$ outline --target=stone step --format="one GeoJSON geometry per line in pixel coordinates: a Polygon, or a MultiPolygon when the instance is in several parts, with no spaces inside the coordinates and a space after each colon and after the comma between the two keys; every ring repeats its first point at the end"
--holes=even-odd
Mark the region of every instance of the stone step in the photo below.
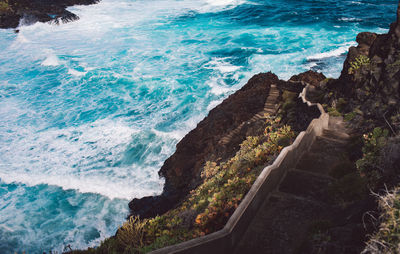
{"type": "Polygon", "coordinates": [[[340,164],[347,159],[341,154],[329,154],[321,152],[320,153],[316,152],[306,152],[300,159],[297,165],[296,164],[296,169],[302,170],[325,175],[330,175],[331,171],[335,166],[340,164]]]}
{"type": "Polygon", "coordinates": [[[336,117],[330,116],[329,120],[328,127],[330,130],[338,130],[342,131],[347,129],[346,123],[343,119],[343,117],[336,117]]]}
{"type": "Polygon", "coordinates": [[[274,115],[278,109],[277,100],[279,97],[280,93],[275,84],[271,84],[270,90],[264,106],[263,110],[254,115],[254,116],[247,121],[241,124],[222,138],[219,142],[220,145],[227,145],[231,141],[234,136],[238,134],[246,123],[250,123],[258,120],[266,118],[266,115],[274,115]]]}
{"type": "Polygon", "coordinates": [[[344,150],[348,143],[348,141],[344,141],[339,139],[333,139],[325,137],[319,136],[317,136],[316,139],[310,148],[309,152],[322,153],[320,152],[325,153],[329,155],[334,154],[343,153],[344,150]]]}
{"type": "Polygon", "coordinates": [[[260,253],[277,254],[292,254],[300,247],[306,238],[309,227],[320,217],[331,211],[323,205],[282,193],[276,192],[267,199],[261,207],[258,213],[253,220],[235,250],[235,254],[253,253],[256,254],[260,253]]]}
{"type": "Polygon", "coordinates": [[[346,141],[350,139],[351,137],[350,135],[344,132],[342,132],[335,130],[334,130],[327,129],[323,130],[322,136],[328,138],[340,140],[346,141]]]}
{"type": "Polygon", "coordinates": [[[293,169],[295,170],[289,170],[281,183],[278,188],[279,192],[287,193],[291,194],[295,196],[301,197],[320,202],[326,202],[328,199],[327,186],[332,183],[335,179],[326,175],[318,174],[310,172],[299,170],[293,169]]]}
{"type": "Polygon", "coordinates": [[[275,191],[267,197],[257,213],[253,218],[246,231],[235,250],[235,254],[251,253],[282,254],[296,253],[300,254],[317,253],[359,253],[354,251],[352,242],[356,242],[355,246],[359,246],[365,240],[353,239],[354,231],[360,231],[360,220],[353,222],[348,222],[347,215],[356,213],[343,212],[340,207],[330,202],[333,197],[329,189],[337,180],[330,176],[332,172],[343,168],[348,160],[347,151],[351,137],[345,123],[341,117],[330,117],[330,121],[327,129],[323,131],[322,135],[317,137],[307,152],[302,156],[294,169],[289,169],[275,191]],[[322,249],[314,241],[314,235],[309,235],[322,223],[329,223],[333,220],[336,224],[328,236],[332,236],[331,242],[337,241],[337,246],[329,246],[328,250],[322,249]],[[340,245],[347,238],[351,239],[350,243],[344,246],[340,245]],[[356,224],[353,228],[351,223],[356,224]]]}

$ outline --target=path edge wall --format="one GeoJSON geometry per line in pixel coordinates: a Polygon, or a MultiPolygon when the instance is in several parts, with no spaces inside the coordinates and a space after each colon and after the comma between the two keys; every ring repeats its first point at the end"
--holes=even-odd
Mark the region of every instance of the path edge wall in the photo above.
{"type": "Polygon", "coordinates": [[[278,185],[289,168],[294,168],[300,158],[310,147],[316,137],[322,135],[323,130],[328,128],[329,118],[329,114],[326,113],[321,105],[317,103],[312,103],[306,99],[306,95],[309,85],[307,85],[299,96],[310,107],[317,107],[321,113],[320,117],[312,120],[307,129],[298,135],[292,145],[284,148],[276,159],[273,164],[264,168],[240,204],[232,215],[223,229],[205,236],[197,238],[184,242],[166,247],[150,252],[152,254],[165,254],[169,253],[184,254],[212,254],[231,253],[244,234],[253,217],[255,216],[262,204],[269,195],[278,185]]]}

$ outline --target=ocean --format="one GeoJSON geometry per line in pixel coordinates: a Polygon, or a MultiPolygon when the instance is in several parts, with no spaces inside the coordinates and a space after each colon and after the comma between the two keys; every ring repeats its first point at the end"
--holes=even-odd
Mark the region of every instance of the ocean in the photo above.
{"type": "Polygon", "coordinates": [[[81,17],[78,21],[59,25],[44,23],[21,26],[16,34],[11,28],[0,32],[0,253],[39,253],[97,246],[103,239],[114,234],[128,214],[128,203],[131,199],[161,193],[164,181],[157,176],[164,160],[174,152],[176,143],[189,131],[215,106],[246,83],[255,73],[273,71],[283,80],[306,70],[322,71],[328,77],[339,77],[348,47],[356,45],[355,38],[360,31],[384,33],[395,18],[397,0],[378,1],[366,0],[303,0],[102,0],[99,4],[88,6],[75,6],[68,9],[81,17]]]}

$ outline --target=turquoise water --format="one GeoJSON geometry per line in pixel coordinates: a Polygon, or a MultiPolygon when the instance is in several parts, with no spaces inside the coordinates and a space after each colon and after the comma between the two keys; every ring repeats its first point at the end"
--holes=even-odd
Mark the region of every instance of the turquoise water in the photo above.
{"type": "Polygon", "coordinates": [[[285,80],[294,74],[311,69],[321,71],[331,77],[338,77],[348,47],[354,44],[355,36],[362,31],[386,32],[389,23],[395,19],[396,0],[382,1],[362,0],[358,1],[232,0],[105,0],[92,6],[76,6],[69,9],[81,17],[79,21],[61,25],[37,24],[22,27],[17,35],[11,30],[0,30],[0,253],[56,251],[94,246],[106,237],[113,235],[128,213],[127,204],[131,198],[161,193],[163,182],[156,173],[165,159],[173,153],[176,143],[205,116],[209,110],[244,84],[253,74],[272,70],[285,80]]]}

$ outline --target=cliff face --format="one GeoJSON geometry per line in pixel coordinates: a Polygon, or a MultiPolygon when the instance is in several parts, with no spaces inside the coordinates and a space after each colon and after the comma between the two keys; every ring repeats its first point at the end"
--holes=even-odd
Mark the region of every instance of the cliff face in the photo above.
{"type": "MultiPolygon", "coordinates": [[[[274,250],[293,252],[282,239],[295,240],[296,253],[360,253],[368,235],[376,228],[374,222],[366,221],[366,214],[376,209],[375,199],[369,192],[368,177],[358,168],[358,163],[366,152],[361,135],[370,132],[374,127],[391,128],[395,137],[400,130],[400,2],[396,22],[392,24],[388,34],[360,33],[357,37],[358,46],[350,48],[341,76],[337,79],[326,79],[322,74],[311,71],[294,76],[288,81],[279,80],[276,75],[269,73],[259,74],[255,76],[242,88],[210,112],[208,116],[177,145],[176,151],[164,164],[159,173],[167,181],[161,196],[136,199],[130,202],[131,215],[139,215],[144,218],[162,214],[184,200],[188,192],[200,183],[200,172],[206,161],[222,161],[236,152],[241,141],[247,137],[263,130],[259,125],[263,120],[260,114],[269,105],[270,112],[280,114],[284,122],[299,131],[304,129],[312,118],[319,116],[319,112],[309,112],[304,104],[294,98],[308,83],[308,93],[313,101],[320,102],[332,113],[338,114],[338,122],[332,121],[330,127],[304,156],[291,174],[287,173],[278,190],[299,196],[303,194],[309,198],[311,193],[316,193],[309,205],[305,205],[305,197],[293,199],[277,205],[279,198],[284,201],[287,195],[276,195],[271,199],[275,204],[266,207],[276,209],[267,218],[262,210],[262,221],[255,220],[256,226],[261,231],[244,238],[245,244],[255,239],[267,240],[271,243],[255,244],[251,252],[260,252],[263,247],[279,246],[274,250]],[[260,235],[266,231],[263,222],[272,224],[272,230],[267,230],[270,236],[260,235]],[[354,127],[365,131],[354,134],[347,124],[352,123],[354,127]],[[346,120],[347,114],[354,115],[352,120],[346,120]],[[310,223],[305,226],[304,214],[310,223]],[[307,212],[313,206],[317,206],[315,211],[307,212]],[[299,228],[303,229],[300,233],[291,231],[299,228]],[[288,232],[293,232],[293,237],[288,237],[288,232]],[[340,117],[345,116],[346,122],[340,117]],[[327,164],[322,167],[320,162],[327,164]]],[[[390,167],[395,174],[390,175],[398,186],[399,180],[399,143],[397,138],[395,145],[397,150],[390,150],[390,167]]],[[[395,236],[398,237],[398,232],[394,230],[395,236]]],[[[385,236],[388,229],[384,228],[385,236]]]]}
{"type": "Polygon", "coordinates": [[[387,120],[392,123],[392,128],[399,128],[400,118],[400,30],[400,2],[397,13],[397,21],[391,24],[388,34],[360,33],[357,37],[358,47],[350,47],[340,78],[329,82],[324,92],[326,94],[332,91],[336,93],[334,98],[329,98],[328,103],[332,103],[339,98],[344,98],[340,106],[343,113],[356,112],[358,125],[367,129],[387,120]]]}
{"type": "MultiPolygon", "coordinates": [[[[142,217],[149,217],[161,214],[173,207],[183,199],[188,192],[200,183],[200,172],[206,161],[212,160],[218,162],[233,155],[237,150],[239,145],[246,137],[257,133],[257,124],[247,125],[245,123],[264,108],[271,86],[276,86],[282,95],[282,90],[298,92],[303,88],[304,82],[312,84],[310,94],[315,96],[314,100],[335,108],[340,108],[341,114],[352,113],[356,115],[355,120],[362,128],[372,128],[378,122],[385,122],[389,117],[391,126],[399,127],[400,116],[400,16],[399,11],[396,22],[391,25],[389,33],[381,35],[373,33],[360,33],[357,37],[358,46],[350,48],[339,79],[325,79],[324,75],[309,71],[292,77],[289,81],[279,80],[276,75],[269,73],[256,75],[242,88],[210,112],[208,116],[202,121],[177,144],[176,151],[164,164],[159,172],[160,176],[165,178],[166,183],[162,195],[155,197],[148,197],[132,200],[129,205],[132,214],[136,214],[142,217]],[[246,126],[226,143],[220,141],[241,126],[246,126]]],[[[295,107],[291,107],[286,113],[293,116],[286,119],[292,121],[291,126],[299,126],[299,130],[307,126],[309,119],[300,112],[303,108],[300,103],[295,107]]]]}
{"type": "Polygon", "coordinates": [[[0,0],[0,28],[17,28],[21,19],[24,18],[27,23],[54,21],[56,23],[63,22],[67,22],[79,19],[78,16],[66,10],[67,7],[75,5],[87,5],[96,3],[100,0],[0,0]]]}
{"type": "MultiPolygon", "coordinates": [[[[163,193],[159,196],[132,200],[129,205],[132,215],[139,215],[143,218],[152,217],[158,214],[162,214],[176,205],[193,189],[201,183],[200,173],[206,161],[222,161],[233,156],[239,148],[239,144],[249,136],[258,135],[263,131],[262,127],[265,121],[262,115],[266,112],[277,112],[283,89],[295,94],[300,92],[304,86],[303,82],[317,83],[325,79],[324,75],[309,71],[294,77],[289,81],[279,80],[277,76],[271,73],[261,73],[251,78],[245,86],[230,96],[214,109],[210,111],[207,117],[203,120],[177,144],[175,153],[167,159],[159,172],[160,176],[166,178],[163,193]]],[[[308,126],[311,119],[318,116],[319,112],[311,110],[299,100],[295,104],[288,108],[286,113],[296,116],[296,119],[292,118],[294,129],[301,130],[308,126]]]]}
{"type": "Polygon", "coordinates": [[[209,159],[217,160],[221,155],[227,157],[235,152],[239,143],[235,146],[229,143],[224,147],[227,149],[225,154],[221,154],[221,150],[217,146],[218,142],[222,137],[261,110],[264,106],[271,84],[278,82],[277,76],[271,73],[255,75],[244,87],[228,98],[215,108],[209,112],[208,116],[198,124],[196,128],[188,133],[176,146],[176,151],[171,157],[167,159],[159,172],[160,176],[165,177],[165,184],[163,192],[161,196],[153,197],[147,197],[140,199],[135,199],[129,203],[132,214],[138,214],[142,217],[150,217],[161,214],[170,209],[184,196],[194,187],[200,182],[200,170],[204,163],[209,159]]]}

